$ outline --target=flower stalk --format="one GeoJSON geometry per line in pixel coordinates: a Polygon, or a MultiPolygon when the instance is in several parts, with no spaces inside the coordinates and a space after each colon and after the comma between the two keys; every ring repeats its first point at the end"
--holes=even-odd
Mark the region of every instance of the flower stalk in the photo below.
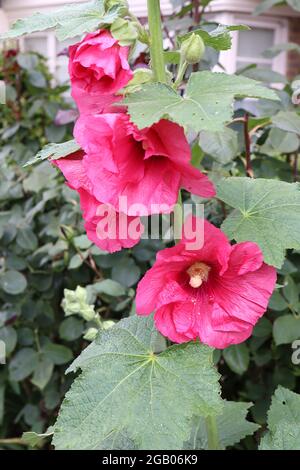
{"type": "Polygon", "coordinates": [[[160,0],[148,0],[148,18],[150,34],[150,52],[152,68],[154,75],[155,80],[159,82],[166,83],[166,73],[163,52],[163,40],[161,18],[160,4],[160,0]]]}
{"type": "Polygon", "coordinates": [[[220,450],[219,438],[218,434],[218,430],[217,426],[216,417],[212,415],[209,415],[205,420],[207,434],[208,444],[208,449],[211,450],[220,450]]]}

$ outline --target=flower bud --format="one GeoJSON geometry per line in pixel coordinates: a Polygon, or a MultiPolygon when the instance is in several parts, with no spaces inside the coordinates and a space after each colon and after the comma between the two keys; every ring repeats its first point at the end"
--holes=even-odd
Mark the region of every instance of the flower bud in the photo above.
{"type": "Polygon", "coordinates": [[[106,0],[105,4],[106,10],[109,10],[115,6],[117,6],[121,9],[119,11],[120,15],[127,15],[129,6],[127,0],[106,0]]]}
{"type": "Polygon", "coordinates": [[[205,47],[204,43],[202,39],[198,34],[192,33],[188,38],[184,40],[181,46],[181,53],[183,60],[189,64],[194,64],[199,62],[203,56],[205,51],[205,47]]]}

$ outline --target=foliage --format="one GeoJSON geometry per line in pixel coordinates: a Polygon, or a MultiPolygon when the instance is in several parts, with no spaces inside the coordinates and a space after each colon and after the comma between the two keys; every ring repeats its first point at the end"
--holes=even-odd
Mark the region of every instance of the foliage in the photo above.
{"type": "MultiPolygon", "coordinates": [[[[251,339],[220,352],[194,342],[181,345],[170,345],[154,331],[152,320],[135,316],[134,301],[136,285],[144,272],[153,264],[156,252],[167,244],[161,241],[143,241],[132,249],[112,254],[102,252],[87,239],[81,226],[78,202],[48,162],[38,162],[53,156],[62,158],[77,149],[67,130],[54,129],[52,121],[59,107],[65,106],[60,97],[62,89],[48,87],[49,78],[42,60],[20,55],[12,59],[21,75],[25,93],[18,94],[18,87],[8,87],[11,105],[3,109],[5,127],[1,133],[4,188],[1,194],[0,230],[5,261],[0,279],[1,295],[4,304],[0,336],[6,343],[10,363],[0,376],[0,400],[6,388],[5,409],[9,410],[3,420],[2,435],[7,436],[26,430],[24,438],[28,445],[41,445],[44,431],[53,424],[46,437],[54,433],[53,442],[57,449],[209,448],[207,418],[215,420],[221,448],[252,449],[299,449],[299,365],[292,361],[292,342],[300,338],[299,172],[300,116],[293,100],[294,86],[288,79],[252,65],[232,76],[210,72],[218,61],[218,51],[230,47],[229,28],[195,20],[194,2],[175,2],[177,9],[172,19],[166,21],[166,36],[174,21],[179,38],[164,56],[168,70],[167,83],[153,83],[152,77],[128,87],[124,102],[133,121],[142,129],[163,117],[184,125],[191,144],[195,166],[206,170],[219,189],[217,198],[205,202],[205,217],[223,230],[234,241],[252,240],[260,245],[266,262],[278,268],[278,281],[266,314],[257,324],[251,339]],[[206,44],[206,52],[200,63],[189,67],[180,60],[180,43],[194,30],[206,44]],[[20,167],[29,160],[39,164],[31,169],[20,167]],[[275,79],[282,84],[281,89],[271,90],[275,79]],[[66,375],[62,375],[66,366],[76,357],[66,375]],[[222,375],[222,400],[220,396],[219,374],[222,375]],[[66,392],[57,420],[55,415],[66,392]],[[41,146],[50,141],[54,143],[40,151],[41,146]],[[171,71],[179,73],[172,82],[171,71]]],[[[95,30],[110,11],[100,4],[97,19],[85,26],[86,5],[75,11],[75,21],[83,23],[80,32],[95,30]]],[[[140,24],[137,31],[126,28],[126,43],[147,46],[148,34],[140,24]]],[[[32,31],[31,20],[27,20],[12,29],[12,35],[32,31]]],[[[183,200],[195,204],[204,200],[184,192],[183,200]]],[[[280,2],[264,0],[256,13],[280,2]]],[[[113,12],[130,20],[120,3],[113,12]]],[[[57,25],[69,28],[71,24],[51,15],[57,25]]],[[[297,9],[297,2],[291,0],[290,5],[297,9]]]]}

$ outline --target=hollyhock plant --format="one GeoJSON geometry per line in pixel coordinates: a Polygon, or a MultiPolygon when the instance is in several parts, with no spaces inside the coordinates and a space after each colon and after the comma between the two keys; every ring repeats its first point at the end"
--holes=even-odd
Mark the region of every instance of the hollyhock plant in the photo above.
{"type": "MultiPolygon", "coordinates": [[[[221,349],[245,341],[251,334],[254,326],[266,309],[276,281],[276,269],[264,263],[261,249],[253,242],[244,242],[231,246],[226,236],[218,229],[208,222],[204,220],[204,242],[201,249],[187,250],[187,239],[183,237],[180,243],[173,247],[162,250],[158,253],[155,264],[146,274],[138,285],[136,303],[138,315],[148,315],[155,310],[154,319],[158,330],[173,341],[179,343],[197,339],[213,347],[221,349]]],[[[185,222],[195,224],[197,221],[193,219],[185,222]]]]}
{"type": "Polygon", "coordinates": [[[215,188],[208,178],[197,169],[191,165],[191,152],[182,127],[175,123],[163,119],[149,128],[139,130],[131,121],[127,113],[113,113],[90,115],[81,115],[76,124],[74,133],[76,139],[87,155],[84,159],[83,164],[92,186],[95,197],[100,200],[118,209],[120,196],[127,199],[128,215],[147,215],[155,213],[171,213],[178,197],[178,192],[181,187],[193,193],[208,198],[215,196],[215,188]]]}
{"type": "Polygon", "coordinates": [[[78,106],[80,112],[101,112],[111,104],[119,99],[115,94],[129,82],[133,76],[133,74],[128,63],[128,58],[129,48],[119,45],[118,41],[114,39],[110,32],[106,30],[102,30],[88,34],[81,42],[69,47],[70,60],[69,63],[69,70],[72,88],[72,95],[78,106]]]}
{"type": "Polygon", "coordinates": [[[85,156],[84,152],[79,151],[62,159],[52,161],[52,163],[60,169],[66,178],[68,186],[78,192],[80,197],[80,203],[85,222],[84,226],[86,230],[88,238],[92,241],[99,247],[104,250],[111,252],[119,251],[123,248],[129,248],[138,243],[143,232],[143,228],[138,217],[130,217],[125,214],[118,212],[109,205],[104,204],[94,197],[93,192],[93,187],[85,171],[83,164],[85,156]]]}

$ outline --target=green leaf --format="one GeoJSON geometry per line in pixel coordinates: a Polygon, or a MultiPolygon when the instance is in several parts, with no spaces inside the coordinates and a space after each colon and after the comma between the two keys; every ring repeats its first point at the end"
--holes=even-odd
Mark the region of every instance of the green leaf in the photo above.
{"type": "Polygon", "coordinates": [[[275,342],[277,346],[283,344],[290,344],[295,340],[300,338],[300,317],[299,319],[294,316],[290,314],[289,315],[279,316],[275,321],[273,325],[273,335],[275,342]]]}
{"type": "Polygon", "coordinates": [[[135,447],[141,449],[181,449],[184,442],[188,440],[193,416],[219,413],[222,409],[222,403],[218,381],[219,376],[212,363],[212,350],[207,346],[194,342],[174,346],[159,354],[154,354],[154,347],[157,337],[152,318],[145,318],[134,316],[120,322],[111,329],[101,332],[94,343],[90,345],[72,365],[69,370],[83,369],[80,376],[75,380],[63,403],[58,419],[55,425],[53,445],[58,449],[97,449],[117,448],[122,449],[135,447]],[[126,396],[126,406],[123,405],[126,396]]]}
{"type": "Polygon", "coordinates": [[[15,329],[11,326],[5,326],[1,328],[0,329],[0,341],[3,341],[5,344],[5,351],[7,356],[11,354],[14,350],[16,346],[17,342],[17,334],[15,329]]]}
{"type": "MultiPolygon", "coordinates": [[[[299,137],[295,134],[291,132],[287,132],[276,128],[272,128],[270,132],[268,137],[267,144],[270,143],[274,150],[275,154],[289,153],[296,152],[299,147],[300,142],[299,137]]],[[[261,150],[263,153],[264,145],[261,150]]]]}
{"type": "Polygon", "coordinates": [[[57,11],[46,13],[36,13],[28,18],[17,20],[8,32],[1,35],[1,39],[15,38],[23,35],[52,28],[56,28],[56,36],[61,41],[78,36],[86,32],[91,32],[99,29],[101,25],[111,23],[118,17],[120,10],[120,6],[116,4],[106,12],[104,8],[104,0],[94,0],[81,4],[72,4],[64,7],[57,11]]]}
{"type": "Polygon", "coordinates": [[[73,357],[73,354],[71,350],[65,346],[57,344],[51,343],[49,342],[43,347],[42,352],[56,365],[61,365],[71,361],[73,357]]]}
{"type": "Polygon", "coordinates": [[[0,426],[2,426],[4,416],[5,398],[5,391],[6,387],[4,374],[0,374],[0,426]]]}
{"type": "Polygon", "coordinates": [[[226,363],[232,371],[240,375],[247,371],[249,365],[250,359],[249,350],[245,342],[237,345],[233,345],[223,350],[223,356],[226,363]]]}
{"type": "Polygon", "coordinates": [[[74,243],[77,248],[85,250],[91,247],[92,243],[88,238],[86,235],[82,235],[75,237],[73,240],[74,243]]]}
{"type": "Polygon", "coordinates": [[[268,426],[269,430],[262,439],[259,448],[261,450],[300,450],[300,395],[293,392],[280,386],[275,392],[268,414],[268,426]]]}
{"type": "Polygon", "coordinates": [[[178,37],[179,45],[185,40],[192,34],[195,34],[201,37],[205,45],[213,48],[219,51],[224,50],[228,50],[232,47],[232,42],[230,32],[240,30],[249,30],[250,28],[245,25],[232,25],[234,26],[226,25],[218,25],[218,27],[212,31],[208,32],[204,30],[200,29],[196,29],[191,32],[184,35],[178,37]]]}
{"type": "Polygon", "coordinates": [[[258,15],[263,13],[281,2],[281,0],[263,0],[258,4],[253,13],[254,15],[258,15]]]}
{"type": "Polygon", "coordinates": [[[289,6],[297,11],[300,11],[300,0],[286,0],[289,6]]]}
{"type": "Polygon", "coordinates": [[[37,366],[36,366],[31,382],[41,390],[43,390],[48,383],[51,378],[53,372],[54,366],[54,364],[51,359],[47,355],[43,354],[39,354],[37,366]]]}
{"type": "Polygon", "coordinates": [[[110,279],[106,279],[104,280],[96,283],[91,286],[92,291],[96,294],[98,295],[105,294],[114,297],[118,297],[123,296],[126,294],[126,290],[120,283],[110,279]]]}
{"type": "Polygon", "coordinates": [[[227,163],[237,156],[238,152],[238,134],[231,129],[225,127],[223,131],[217,132],[206,131],[202,131],[200,135],[200,145],[203,151],[212,157],[220,163],[225,164],[227,163]]]}
{"type": "Polygon", "coordinates": [[[280,129],[284,131],[295,133],[300,135],[300,117],[296,112],[292,111],[281,111],[272,117],[272,122],[280,129]]]}
{"type": "Polygon", "coordinates": [[[207,71],[192,73],[187,86],[185,95],[183,97],[174,91],[172,87],[160,83],[146,84],[138,91],[125,98],[123,102],[127,107],[132,120],[139,128],[148,127],[162,118],[169,118],[181,125],[190,127],[197,132],[202,130],[219,131],[224,131],[224,124],[231,120],[233,112],[232,104],[235,97],[252,97],[278,100],[275,92],[264,87],[259,83],[247,78],[235,75],[228,75],[221,73],[214,73],[207,71]]]}
{"type": "Polygon", "coordinates": [[[282,83],[287,84],[288,82],[287,78],[283,75],[270,69],[267,69],[263,67],[251,66],[241,70],[240,74],[251,79],[264,82],[267,83],[282,83]]]}
{"type": "Polygon", "coordinates": [[[38,355],[36,351],[31,348],[24,348],[19,350],[12,359],[9,364],[9,370],[10,380],[15,381],[19,381],[23,380],[30,375],[31,375],[37,366],[38,362],[38,355]]]}
{"type": "Polygon", "coordinates": [[[297,43],[287,42],[289,43],[278,44],[268,49],[263,52],[263,56],[267,58],[273,58],[280,54],[282,52],[296,51],[296,52],[300,53],[300,45],[296,44],[297,43]]]}
{"type": "Polygon", "coordinates": [[[78,268],[82,265],[84,261],[84,257],[78,253],[71,257],[68,267],[69,270],[77,269],[78,268]]]}
{"type": "Polygon", "coordinates": [[[35,432],[24,432],[22,436],[22,441],[28,445],[30,447],[39,447],[45,439],[51,437],[53,434],[53,428],[49,427],[47,431],[44,433],[39,434],[35,432]]]}
{"type": "Polygon", "coordinates": [[[63,143],[56,144],[58,143],[52,143],[47,145],[40,151],[35,155],[35,157],[28,161],[24,166],[25,167],[48,159],[53,160],[65,157],[79,150],[80,150],[80,146],[76,142],[75,140],[71,140],[63,143]]]}
{"type": "Polygon", "coordinates": [[[257,243],[263,251],[266,263],[280,268],[283,263],[286,249],[291,248],[300,249],[300,186],[297,182],[293,184],[274,180],[231,177],[221,180],[218,186],[218,198],[235,209],[226,219],[221,226],[230,239],[234,239],[238,242],[247,241],[252,241],[257,243]]]}
{"type": "Polygon", "coordinates": [[[137,283],[141,275],[141,271],[140,267],[136,264],[132,258],[124,258],[112,268],[112,278],[118,282],[123,286],[130,287],[137,283]]]}
{"type": "Polygon", "coordinates": [[[28,227],[25,227],[18,231],[18,232],[16,240],[17,244],[22,248],[27,251],[31,251],[32,252],[36,250],[38,246],[38,239],[34,232],[28,227]]]}
{"type": "Polygon", "coordinates": [[[73,341],[77,339],[82,335],[84,330],[84,326],[83,322],[79,319],[71,317],[66,319],[60,324],[59,330],[59,334],[61,338],[67,341],[73,341]]]}
{"type": "MultiPolygon", "coordinates": [[[[224,407],[222,413],[216,417],[217,426],[218,430],[219,442],[222,448],[225,449],[229,446],[232,446],[237,443],[242,439],[249,435],[251,435],[260,427],[257,424],[247,421],[246,418],[249,409],[252,405],[252,403],[247,403],[228,401],[224,400],[224,407]]],[[[208,450],[207,432],[204,418],[194,418],[193,427],[191,437],[185,449],[199,449],[208,450]]]]}
{"type": "Polygon", "coordinates": [[[25,290],[27,286],[27,281],[24,275],[17,271],[12,270],[5,272],[0,278],[0,285],[3,290],[9,294],[13,295],[17,295],[20,294],[25,291],[25,290]]]}

